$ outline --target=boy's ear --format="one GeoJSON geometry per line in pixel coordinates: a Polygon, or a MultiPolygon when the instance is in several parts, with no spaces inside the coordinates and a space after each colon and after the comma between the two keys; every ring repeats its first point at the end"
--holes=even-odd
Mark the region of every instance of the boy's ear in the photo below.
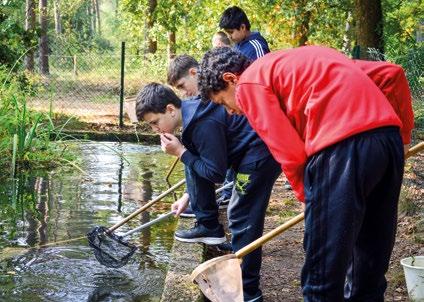
{"type": "Polygon", "coordinates": [[[226,82],[228,83],[237,84],[238,78],[238,76],[231,72],[224,72],[222,76],[222,79],[226,82]]]}
{"type": "Polygon", "coordinates": [[[190,68],[188,71],[189,75],[194,76],[198,75],[197,74],[197,69],[194,67],[190,68]]]}
{"type": "Polygon", "coordinates": [[[167,104],[166,107],[166,111],[167,111],[171,113],[172,113],[176,111],[176,107],[172,104],[167,104]]]}

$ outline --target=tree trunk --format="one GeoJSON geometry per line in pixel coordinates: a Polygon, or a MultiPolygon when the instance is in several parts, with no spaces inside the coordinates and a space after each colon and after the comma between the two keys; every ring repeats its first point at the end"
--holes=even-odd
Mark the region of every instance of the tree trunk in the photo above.
{"type": "Polygon", "coordinates": [[[384,52],[383,27],[383,17],[381,4],[381,0],[355,0],[355,4],[356,38],[357,45],[359,45],[361,50],[360,54],[361,58],[368,58],[367,52],[368,48],[375,48],[382,53],[384,52]]]}
{"type": "Polygon", "coordinates": [[[93,0],[95,4],[94,8],[95,8],[97,20],[97,24],[98,34],[101,35],[101,20],[100,16],[99,1],[101,0],[93,0]]]}
{"type": "Polygon", "coordinates": [[[47,11],[47,0],[40,0],[39,3],[39,9],[40,13],[39,17],[40,29],[40,42],[39,46],[40,66],[40,71],[42,75],[48,75],[49,73],[48,47],[47,26],[48,26],[47,11]]]}
{"type": "Polygon", "coordinates": [[[154,12],[157,6],[157,0],[149,0],[149,5],[147,15],[147,19],[146,26],[147,24],[146,32],[147,30],[148,47],[147,52],[150,53],[155,53],[157,49],[157,41],[151,37],[151,30],[153,27],[155,21],[154,18],[154,12]]]}
{"type": "Polygon", "coordinates": [[[60,9],[60,0],[55,0],[53,1],[54,5],[54,12],[55,26],[55,30],[56,34],[60,35],[62,32],[61,16],[60,9]]]}
{"type": "Polygon", "coordinates": [[[175,31],[172,31],[168,32],[168,60],[170,60],[174,58],[176,54],[176,35],[175,31]]]}
{"type": "Polygon", "coordinates": [[[347,54],[351,52],[352,48],[351,46],[351,42],[352,32],[351,34],[352,28],[352,15],[350,11],[346,13],[345,32],[344,31],[342,47],[343,52],[347,54]]]}
{"type": "Polygon", "coordinates": [[[303,0],[298,2],[296,9],[296,18],[294,26],[292,38],[293,38],[293,45],[296,46],[304,46],[308,40],[309,30],[309,24],[311,16],[311,12],[310,11],[305,9],[305,8],[307,4],[307,0],[303,0]]]}
{"type": "MultiPolygon", "coordinates": [[[[26,4],[25,25],[25,29],[27,32],[32,31],[34,30],[35,24],[35,4],[33,0],[26,0],[26,4]]],[[[30,72],[34,72],[34,50],[32,49],[27,52],[27,53],[25,57],[25,69],[30,72]]]]}
{"type": "Polygon", "coordinates": [[[95,2],[94,2],[95,0],[92,1],[88,3],[90,13],[91,29],[91,36],[94,36],[96,32],[96,17],[95,2]]]}

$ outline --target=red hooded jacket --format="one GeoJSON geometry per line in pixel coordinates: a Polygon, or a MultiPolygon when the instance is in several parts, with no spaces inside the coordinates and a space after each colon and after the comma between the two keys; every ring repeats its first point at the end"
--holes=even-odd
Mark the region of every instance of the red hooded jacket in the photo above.
{"type": "MultiPolygon", "coordinates": [[[[361,64],[350,59],[333,49],[315,46],[307,46],[298,48],[270,53],[258,59],[242,73],[238,82],[236,90],[236,101],[246,116],[250,124],[267,145],[274,158],[279,162],[298,199],[304,201],[303,175],[307,158],[325,148],[353,135],[372,129],[385,126],[395,126],[402,127],[402,123],[411,125],[411,114],[398,116],[386,97],[366,73],[360,68],[361,64]],[[400,118],[407,120],[401,122],[400,118]]],[[[403,101],[394,96],[393,101],[397,104],[403,101]]],[[[396,95],[410,94],[408,90],[396,95]]],[[[376,70],[365,64],[368,70],[376,70]]],[[[406,101],[411,99],[406,95],[406,101]]]]}

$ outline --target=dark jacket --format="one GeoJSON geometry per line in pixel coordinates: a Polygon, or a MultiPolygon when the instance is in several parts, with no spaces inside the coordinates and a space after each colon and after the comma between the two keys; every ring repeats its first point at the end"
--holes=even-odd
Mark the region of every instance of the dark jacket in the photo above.
{"type": "Polygon", "coordinates": [[[226,171],[229,167],[233,167],[236,171],[239,166],[252,163],[260,160],[270,155],[268,149],[262,141],[252,129],[248,123],[247,119],[243,116],[229,115],[226,111],[224,107],[210,102],[205,103],[200,100],[200,97],[194,97],[182,102],[181,108],[183,125],[182,140],[183,145],[187,148],[181,159],[183,163],[194,170],[198,175],[215,183],[224,182],[226,171]]]}
{"type": "Polygon", "coordinates": [[[266,41],[261,35],[259,32],[251,32],[251,34],[244,40],[236,44],[235,44],[234,48],[253,61],[260,57],[261,57],[270,52],[268,45],[266,41]]]}

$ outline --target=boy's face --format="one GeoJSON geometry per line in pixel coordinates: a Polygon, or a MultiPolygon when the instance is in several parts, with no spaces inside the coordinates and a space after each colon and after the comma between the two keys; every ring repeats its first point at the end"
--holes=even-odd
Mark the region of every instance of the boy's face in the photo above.
{"type": "Polygon", "coordinates": [[[244,40],[247,36],[248,32],[246,28],[245,24],[242,24],[239,29],[224,29],[227,34],[228,34],[230,38],[234,43],[238,43],[244,40]]]}
{"type": "Polygon", "coordinates": [[[197,74],[197,70],[194,68],[190,68],[187,75],[184,77],[178,80],[175,84],[175,88],[180,91],[183,92],[184,96],[187,97],[196,96],[198,93],[197,74]]]}
{"type": "Polygon", "coordinates": [[[231,73],[227,72],[223,74],[224,81],[228,84],[226,88],[218,92],[212,93],[210,94],[211,101],[217,104],[222,105],[226,108],[227,112],[231,115],[233,114],[242,115],[243,113],[240,108],[237,104],[235,94],[238,77],[231,73]]]}
{"type": "Polygon", "coordinates": [[[180,115],[179,110],[180,110],[173,105],[168,103],[165,113],[155,113],[151,112],[147,113],[143,116],[143,120],[148,123],[154,132],[159,133],[173,133],[178,128],[180,123],[179,120],[180,115]]]}

